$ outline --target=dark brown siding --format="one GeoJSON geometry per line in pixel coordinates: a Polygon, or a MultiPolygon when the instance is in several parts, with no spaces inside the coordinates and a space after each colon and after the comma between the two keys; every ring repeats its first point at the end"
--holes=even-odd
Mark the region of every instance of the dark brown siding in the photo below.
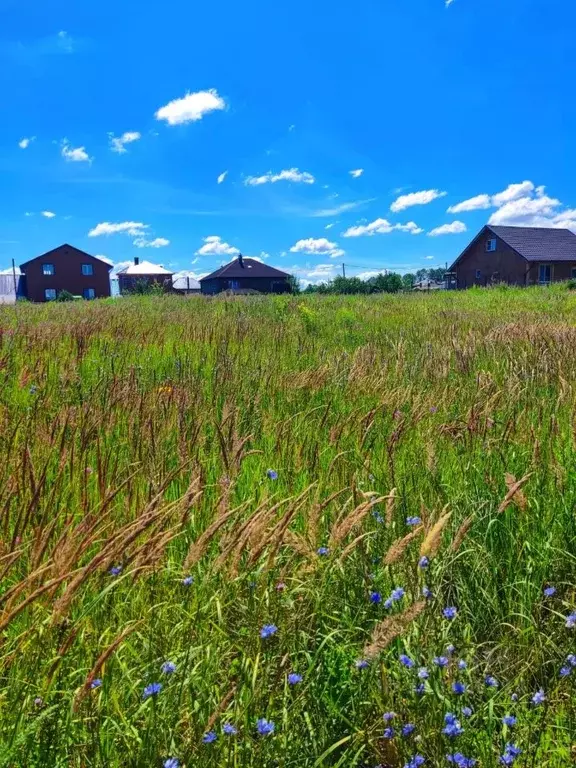
{"type": "Polygon", "coordinates": [[[486,230],[474,241],[462,255],[455,268],[458,288],[467,288],[475,285],[482,286],[498,282],[520,285],[526,285],[526,275],[530,265],[525,259],[498,237],[486,230]],[[490,239],[496,239],[496,251],[486,252],[486,242],[490,239]]]}
{"type": "Polygon", "coordinates": [[[46,302],[45,289],[50,288],[55,289],[57,293],[65,290],[74,295],[83,295],[84,289],[93,288],[95,292],[95,298],[110,297],[109,265],[69,245],[64,245],[23,265],[22,269],[26,276],[26,297],[33,302],[46,302]],[[43,264],[54,264],[54,275],[49,276],[43,275],[43,264]],[[93,273],[90,277],[82,275],[82,264],[92,264],[93,273]]]}
{"type": "MultiPolygon", "coordinates": [[[[572,262],[562,261],[564,262],[541,262],[551,266],[551,281],[555,282],[568,280],[576,277],[576,260],[572,262]]],[[[539,269],[540,263],[536,262],[530,262],[527,266],[529,270],[527,284],[537,284],[539,281],[539,269]]]]}
{"type": "Polygon", "coordinates": [[[201,291],[205,294],[213,294],[228,290],[241,289],[251,289],[263,293],[288,293],[292,290],[289,283],[286,279],[280,278],[272,278],[268,277],[260,278],[242,278],[228,279],[224,277],[210,280],[203,280],[201,283],[201,291]]]}

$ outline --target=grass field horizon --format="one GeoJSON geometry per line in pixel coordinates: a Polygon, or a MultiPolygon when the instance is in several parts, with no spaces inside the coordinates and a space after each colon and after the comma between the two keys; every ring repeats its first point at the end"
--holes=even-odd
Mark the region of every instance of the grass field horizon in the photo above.
{"type": "Polygon", "coordinates": [[[0,306],[0,768],[208,767],[418,767],[569,766],[576,758],[576,295],[560,285],[544,288],[499,288],[417,295],[241,297],[225,299],[146,297],[63,304],[0,306]]]}

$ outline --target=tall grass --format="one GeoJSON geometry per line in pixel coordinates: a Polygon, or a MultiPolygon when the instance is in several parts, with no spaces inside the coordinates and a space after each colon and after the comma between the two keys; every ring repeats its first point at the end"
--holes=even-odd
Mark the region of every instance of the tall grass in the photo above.
{"type": "Polygon", "coordinates": [[[496,768],[510,743],[522,750],[517,766],[569,766],[576,741],[575,670],[565,658],[576,650],[570,622],[576,604],[576,421],[576,301],[566,289],[552,288],[401,296],[220,299],[148,297],[66,305],[0,307],[0,766],[88,768],[115,766],[202,766],[412,766],[420,754],[429,766],[473,764],[496,768]],[[455,738],[443,733],[446,713],[454,713],[464,732],[455,738]],[[416,725],[411,735],[400,735],[407,722],[416,725]],[[501,722],[506,714],[517,718],[514,727],[501,722]],[[443,616],[446,607],[456,607],[455,619],[443,616]],[[546,701],[531,702],[541,688],[546,701]]]}

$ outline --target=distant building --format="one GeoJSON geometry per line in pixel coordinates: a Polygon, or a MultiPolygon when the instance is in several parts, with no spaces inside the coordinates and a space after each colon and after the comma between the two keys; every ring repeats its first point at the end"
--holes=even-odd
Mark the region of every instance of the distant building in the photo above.
{"type": "Polygon", "coordinates": [[[128,294],[137,291],[139,285],[145,285],[150,286],[154,285],[162,287],[165,291],[169,292],[172,288],[172,278],[174,273],[166,269],[162,266],[146,261],[140,262],[138,257],[136,257],[133,264],[121,270],[117,273],[120,294],[128,294]]]}
{"type": "Polygon", "coordinates": [[[517,285],[546,285],[552,282],[576,278],[576,235],[567,229],[486,225],[451,266],[449,271],[455,278],[457,288],[486,285],[501,282],[517,285]]]}
{"type": "Polygon", "coordinates": [[[64,244],[40,256],[34,258],[20,265],[22,276],[22,295],[34,302],[43,302],[55,300],[61,292],[65,291],[73,295],[88,299],[110,297],[110,280],[109,275],[112,265],[104,261],[68,244],[64,244]]]}
{"type": "Polygon", "coordinates": [[[172,288],[176,293],[185,295],[192,294],[197,294],[201,292],[200,282],[194,278],[186,275],[184,276],[179,276],[173,275],[172,288]]]}
{"type": "Polygon", "coordinates": [[[15,303],[17,299],[24,297],[24,283],[21,271],[19,267],[10,268],[0,271],[0,304],[11,304],[15,303]]]}
{"type": "Polygon", "coordinates": [[[255,259],[239,255],[236,259],[200,280],[202,294],[216,294],[227,291],[235,294],[274,293],[278,294],[291,292],[290,275],[255,259]]]}

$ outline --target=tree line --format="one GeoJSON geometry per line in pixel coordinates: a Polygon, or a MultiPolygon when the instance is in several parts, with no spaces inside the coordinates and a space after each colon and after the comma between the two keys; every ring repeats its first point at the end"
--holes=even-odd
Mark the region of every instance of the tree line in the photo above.
{"type": "MultiPolygon", "coordinates": [[[[420,269],[413,273],[407,273],[403,275],[393,272],[381,273],[364,280],[358,277],[348,277],[338,276],[327,282],[308,285],[303,292],[307,293],[330,294],[366,294],[383,292],[388,293],[396,293],[403,290],[411,290],[416,282],[422,280],[442,280],[446,271],[442,268],[432,268],[430,269],[420,269]]],[[[297,281],[292,283],[294,287],[297,281]]]]}

